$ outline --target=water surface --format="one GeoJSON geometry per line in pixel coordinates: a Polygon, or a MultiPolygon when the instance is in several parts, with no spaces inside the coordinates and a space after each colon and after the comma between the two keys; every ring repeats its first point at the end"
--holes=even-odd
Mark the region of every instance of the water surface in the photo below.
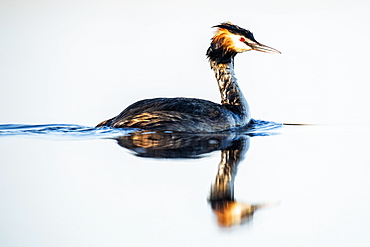
{"type": "Polygon", "coordinates": [[[227,245],[274,246],[367,246],[370,242],[367,230],[370,226],[370,203],[369,132],[365,126],[283,126],[274,123],[257,121],[254,129],[243,133],[193,134],[178,135],[174,133],[137,132],[133,130],[98,129],[76,125],[0,125],[0,136],[1,161],[0,170],[0,246],[223,246],[227,245]],[[234,163],[235,179],[215,191],[215,185],[227,165],[234,163]],[[260,204],[269,206],[257,210],[253,213],[246,210],[260,204]]]}

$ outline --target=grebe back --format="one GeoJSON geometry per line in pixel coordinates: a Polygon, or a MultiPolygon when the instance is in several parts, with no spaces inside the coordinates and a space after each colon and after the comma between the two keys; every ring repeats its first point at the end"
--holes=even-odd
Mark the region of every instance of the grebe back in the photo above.
{"type": "Polygon", "coordinates": [[[137,128],[147,130],[161,130],[195,132],[216,132],[244,126],[248,125],[251,118],[248,104],[241,91],[237,83],[234,73],[234,58],[236,54],[251,50],[272,53],[281,53],[277,50],[261,44],[255,40],[253,35],[250,31],[228,22],[219,25],[213,26],[218,28],[207,51],[207,55],[210,65],[214,72],[219,88],[221,96],[221,104],[216,103],[206,100],[194,98],[158,98],[141,100],[129,106],[115,117],[99,123],[96,127],[106,126],[116,128],[137,128]]]}

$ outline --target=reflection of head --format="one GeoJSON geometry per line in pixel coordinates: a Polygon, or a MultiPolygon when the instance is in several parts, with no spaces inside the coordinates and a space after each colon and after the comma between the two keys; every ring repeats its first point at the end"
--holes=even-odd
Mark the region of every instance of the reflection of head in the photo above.
{"type": "Polygon", "coordinates": [[[217,217],[218,223],[221,226],[228,227],[234,225],[241,224],[241,223],[246,221],[252,217],[255,210],[255,206],[247,204],[245,204],[233,201],[225,201],[227,202],[212,203],[212,207],[217,217]]]}
{"type": "Polygon", "coordinates": [[[238,225],[251,220],[253,215],[256,210],[274,205],[272,204],[253,204],[255,205],[250,204],[242,203],[234,201],[226,201],[222,202],[212,202],[212,208],[217,216],[218,224],[223,227],[229,227],[233,225],[238,225]]]}

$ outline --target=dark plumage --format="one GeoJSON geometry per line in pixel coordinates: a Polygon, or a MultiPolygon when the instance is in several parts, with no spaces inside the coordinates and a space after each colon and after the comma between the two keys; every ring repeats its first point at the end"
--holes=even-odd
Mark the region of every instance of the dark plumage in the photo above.
{"type": "Polygon", "coordinates": [[[217,132],[247,125],[251,118],[247,102],[241,92],[235,78],[233,68],[233,60],[236,54],[249,50],[257,50],[267,52],[279,52],[272,48],[262,45],[255,40],[251,32],[230,23],[222,23],[216,26],[218,29],[207,52],[207,56],[210,62],[211,67],[214,71],[219,86],[221,97],[221,105],[207,100],[191,98],[158,98],[142,100],[133,104],[128,107],[117,116],[108,120],[99,123],[97,127],[107,126],[117,128],[136,128],[148,130],[160,130],[202,132],[217,132]]]}
{"type": "Polygon", "coordinates": [[[139,101],[129,106],[117,116],[101,123],[96,127],[109,126],[117,128],[135,128],[157,130],[170,130],[183,131],[206,132],[220,131],[225,129],[225,124],[228,124],[227,129],[234,127],[233,124],[236,120],[232,116],[226,108],[219,104],[207,100],[192,98],[153,98],[139,101]],[[146,106],[143,111],[142,106],[146,106]],[[190,131],[189,126],[193,126],[190,131]],[[221,127],[220,122],[224,123],[221,127]]]}

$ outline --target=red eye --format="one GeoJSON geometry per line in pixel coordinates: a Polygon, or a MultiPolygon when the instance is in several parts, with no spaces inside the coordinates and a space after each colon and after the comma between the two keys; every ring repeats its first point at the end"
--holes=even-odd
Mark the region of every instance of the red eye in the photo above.
{"type": "Polygon", "coordinates": [[[245,38],[244,37],[240,37],[240,41],[243,42],[245,42],[245,38]]]}

